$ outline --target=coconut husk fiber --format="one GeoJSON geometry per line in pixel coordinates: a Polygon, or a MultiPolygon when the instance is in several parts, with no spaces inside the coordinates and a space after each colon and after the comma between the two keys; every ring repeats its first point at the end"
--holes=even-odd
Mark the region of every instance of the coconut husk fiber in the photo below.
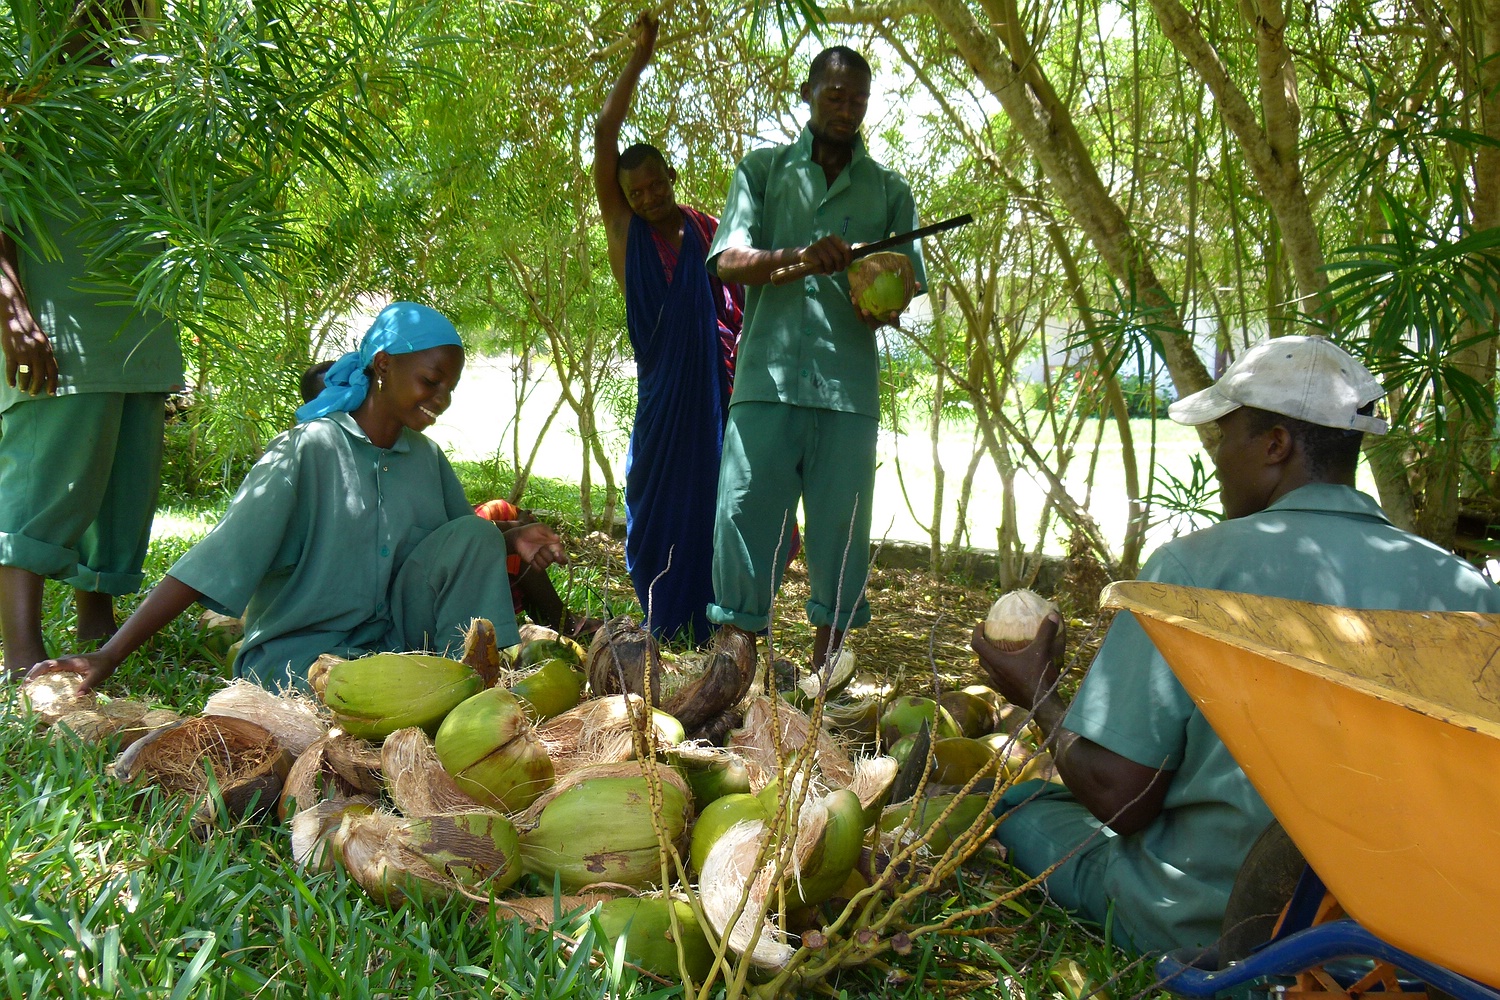
{"type": "Polygon", "coordinates": [[[34,714],[39,725],[46,727],[55,724],[58,720],[71,713],[96,709],[97,697],[92,693],[81,693],[83,682],[82,676],[72,672],[54,672],[26,682],[19,688],[22,707],[28,709],[34,714]]]}
{"type": "Polygon", "coordinates": [[[318,703],[294,691],[275,694],[255,684],[242,680],[235,680],[209,698],[202,714],[237,718],[257,724],[271,733],[279,745],[298,758],[315,741],[327,735],[330,726],[318,703]]]}
{"type": "Polygon", "coordinates": [[[367,741],[341,733],[326,736],[314,742],[296,760],[287,776],[278,809],[283,820],[324,800],[364,795],[378,797],[382,791],[381,760],[380,751],[367,741]]]}
{"type": "Polygon", "coordinates": [[[409,816],[428,816],[479,809],[484,807],[461,790],[440,763],[431,740],[422,729],[413,727],[399,730],[387,737],[381,748],[381,773],[391,801],[402,814],[409,816]]]}
{"type": "Polygon", "coordinates": [[[482,679],[485,689],[495,686],[501,670],[501,659],[493,623],[487,619],[475,617],[471,622],[470,628],[466,631],[463,651],[460,660],[474,669],[482,679]]]}
{"type": "Polygon", "coordinates": [[[293,760],[266,729],[240,719],[201,715],[158,729],[131,745],[116,760],[111,769],[117,779],[136,784],[152,783],[169,793],[180,793],[199,800],[193,826],[200,835],[223,819],[257,819],[273,810],[293,760]],[[210,769],[219,790],[224,813],[218,813],[218,803],[206,797],[210,787],[210,769]]]}
{"type": "MultiPolygon", "coordinates": [[[[554,764],[555,777],[559,780],[577,768],[593,764],[627,761],[635,757],[637,731],[652,723],[651,711],[639,695],[615,696],[587,699],[577,707],[538,724],[534,731],[545,747],[554,764]]],[[[657,743],[664,743],[658,730],[657,743]]]]}
{"type": "Polygon", "coordinates": [[[667,700],[663,709],[680,721],[688,738],[704,738],[705,728],[741,701],[747,694],[754,680],[756,667],[756,645],[754,636],[737,628],[726,626],[715,635],[706,666],[699,677],[667,700]]]}
{"type": "MultiPolygon", "coordinates": [[[[812,728],[811,718],[783,700],[762,696],[751,700],[745,710],[744,726],[729,735],[728,745],[739,752],[752,766],[751,787],[758,790],[779,776],[800,749],[807,744],[812,728]],[[777,743],[782,756],[778,760],[777,743]]],[[[847,787],[854,779],[854,764],[847,751],[832,735],[820,729],[816,736],[814,768],[828,787],[847,787]]]]}

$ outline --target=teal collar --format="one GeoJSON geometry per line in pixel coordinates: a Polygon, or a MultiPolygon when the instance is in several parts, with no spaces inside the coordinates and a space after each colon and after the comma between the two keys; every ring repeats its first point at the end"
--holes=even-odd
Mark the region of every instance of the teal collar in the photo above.
{"type": "MultiPolygon", "coordinates": [[[[327,415],[327,419],[332,420],[353,438],[373,448],[377,447],[371,441],[349,412],[339,411],[327,415]]],[[[411,447],[408,436],[411,432],[409,428],[403,427],[396,441],[390,448],[381,450],[402,453],[410,451],[411,447]]]]}

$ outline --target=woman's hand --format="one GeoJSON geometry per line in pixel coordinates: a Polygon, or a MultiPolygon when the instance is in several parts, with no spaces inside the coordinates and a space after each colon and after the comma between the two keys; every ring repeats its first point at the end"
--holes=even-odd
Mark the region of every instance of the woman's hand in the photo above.
{"type": "Polygon", "coordinates": [[[79,693],[86,693],[94,690],[114,673],[120,661],[102,649],[90,653],[49,659],[36,664],[27,674],[28,679],[34,679],[49,673],[71,672],[79,675],[84,680],[79,693]]]}
{"type": "Polygon", "coordinates": [[[568,557],[563,540],[547,525],[537,522],[516,527],[504,532],[508,550],[519,556],[522,562],[536,569],[543,569],[554,564],[567,564],[568,557]]]}

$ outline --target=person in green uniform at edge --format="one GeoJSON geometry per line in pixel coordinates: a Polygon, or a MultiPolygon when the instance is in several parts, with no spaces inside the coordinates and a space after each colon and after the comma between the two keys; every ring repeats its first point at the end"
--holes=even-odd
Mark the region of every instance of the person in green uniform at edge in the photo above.
{"type": "MultiPolygon", "coordinates": [[[[852,262],[852,247],[915,228],[918,219],[910,188],[901,177],[868,156],[860,132],[870,96],[871,70],[863,56],[838,45],[818,54],[799,93],[810,109],[808,124],[795,143],[751,151],[737,167],[708,260],[721,278],[747,286],[745,318],[723,451],[714,536],[714,603],[707,609],[710,621],[754,633],[766,629],[799,499],[804,507],[804,549],[811,582],[807,613],[815,629],[814,670],[841,646],[845,629],[866,624],[871,614],[864,593],[868,567],[878,420],[878,352],[874,330],[899,316],[867,314],[852,302],[845,270],[852,262]],[[810,276],[778,286],[771,284],[773,271],[798,264],[810,266],[810,276]]],[[[919,249],[907,245],[917,286],[926,281],[919,249]]]]}
{"type": "MultiPolygon", "coordinates": [[[[17,678],[47,656],[42,631],[44,579],[56,579],[73,586],[77,640],[81,645],[115,633],[114,597],[139,589],[160,484],[166,395],[183,387],[183,364],[174,326],[160,315],[118,305],[119,291],[91,284],[87,263],[92,246],[81,245],[90,210],[74,192],[54,192],[55,211],[43,210],[39,230],[28,231],[8,213],[0,237],[0,350],[4,359],[4,384],[0,386],[0,633],[7,679],[17,678]]],[[[135,26],[143,15],[134,3],[82,5],[60,47],[65,59],[103,59],[90,41],[117,24],[135,26]]]]}
{"type": "MultiPolygon", "coordinates": [[[[1098,923],[1112,914],[1112,939],[1138,951],[1211,948],[1221,936],[1226,905],[1240,866],[1272,815],[1131,614],[1117,616],[1070,706],[1057,695],[1065,632],[1055,613],[1043,623],[1033,644],[1015,653],[1000,651],[976,627],[971,645],[999,693],[1027,710],[1050,740],[1062,785],[1031,781],[1006,790],[997,810],[1004,815],[994,834],[1016,867],[1033,876],[1060,862],[1045,883],[1054,900],[1098,923]]],[[[1372,405],[1385,393],[1368,371],[1339,347],[1320,337],[1288,336],[1262,343],[1237,360],[1213,386],[1171,404],[1170,417],[1189,426],[1216,422],[1220,437],[1214,456],[1225,521],[1162,545],[1141,569],[1140,579],[1367,609],[1500,612],[1500,593],[1472,566],[1428,541],[1394,526],[1372,498],[1354,488],[1363,434],[1386,432],[1372,405]]]]}
{"type": "Polygon", "coordinates": [[[502,648],[519,641],[507,573],[507,545],[537,569],[567,560],[561,540],[548,526],[536,522],[502,533],[494,523],[476,516],[443,452],[422,433],[447,409],[464,367],[464,348],[451,322],[429,307],[400,301],[381,310],[357,350],[343,356],[326,372],[324,391],[297,411],[300,424],[271,441],[213,530],[179,559],[115,635],[96,652],[41,662],[32,675],[61,670],[79,673],[91,689],[107,679],[124,659],[194,602],[245,621],[245,635],[233,670],[269,688],[304,683],[306,667],[324,652],[349,657],[385,650],[457,651],[472,617],[489,618],[502,648]]]}

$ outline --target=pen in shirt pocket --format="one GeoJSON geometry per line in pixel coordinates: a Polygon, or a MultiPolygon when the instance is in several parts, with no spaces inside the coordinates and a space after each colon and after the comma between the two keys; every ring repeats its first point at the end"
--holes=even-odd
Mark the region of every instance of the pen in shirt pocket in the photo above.
{"type": "Polygon", "coordinates": [[[841,237],[846,238],[850,222],[850,216],[846,215],[843,221],[841,233],[841,237]]]}

